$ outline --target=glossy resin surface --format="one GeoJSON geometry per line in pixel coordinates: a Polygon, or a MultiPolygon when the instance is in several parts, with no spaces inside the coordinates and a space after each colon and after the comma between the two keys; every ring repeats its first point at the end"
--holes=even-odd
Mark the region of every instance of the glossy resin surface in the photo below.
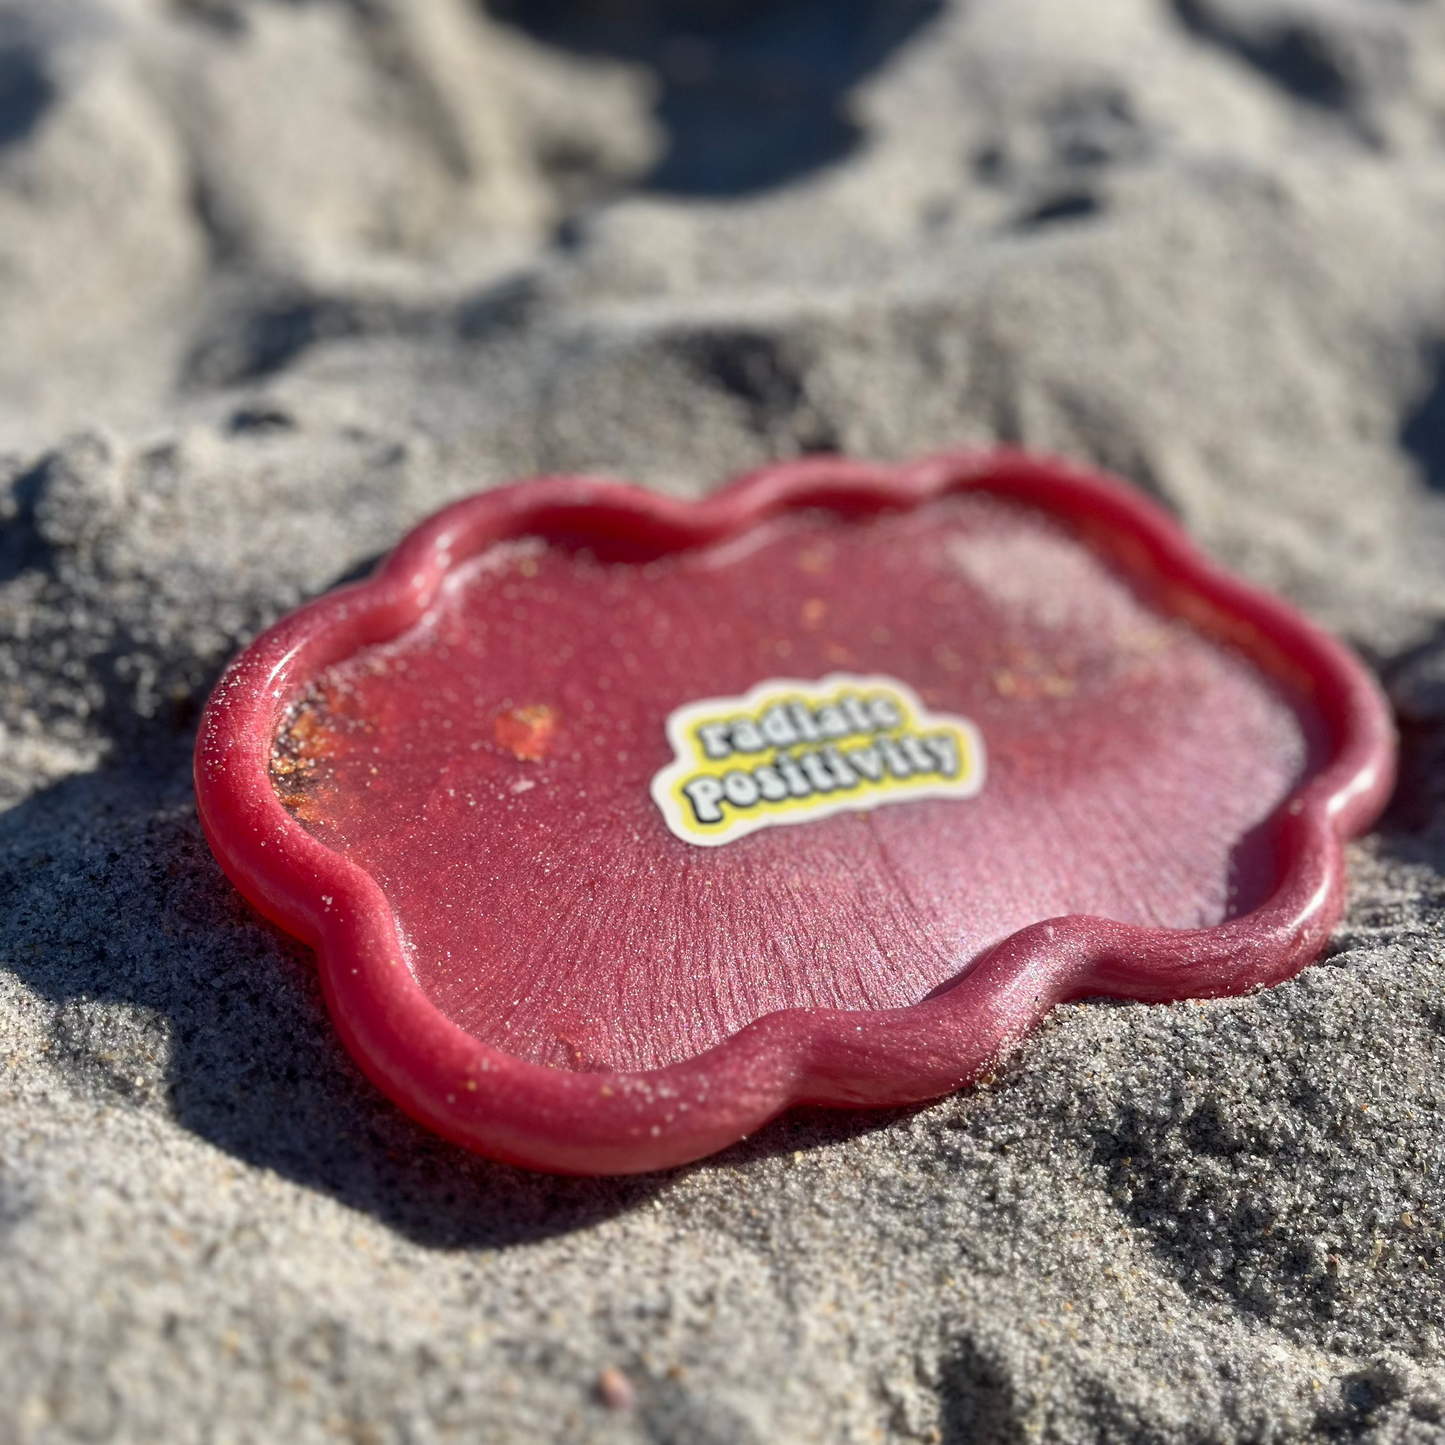
{"type": "MultiPolygon", "coordinates": [[[[365,1067],[406,1108],[460,1141],[537,1167],[608,1170],[650,1168],[708,1153],[794,1101],[896,1103],[931,1097],[973,1077],[1059,999],[1099,991],[1153,999],[1237,990],[1284,977],[1314,956],[1341,906],[1341,839],[1371,818],[1391,780],[1391,730],[1372,685],[1350,656],[1285,607],[1209,569],[1161,513],[1117,484],[1016,455],[935,460],[893,472],[825,459],[772,470],[694,507],[583,479],[543,480],[463,502],[419,529],[370,583],[321,599],[257,642],[219,686],[202,728],[197,773],[203,823],[228,872],[263,909],[319,948],[332,1012],[365,1067]],[[987,761],[970,796],[906,797],[823,816],[799,816],[710,847],[669,828],[651,785],[674,758],[668,719],[706,699],[737,702],[767,682],[820,685],[827,678],[897,680],[926,712],[971,723],[987,761]]],[[[862,681],[852,688],[854,765],[809,763],[816,790],[852,776],[890,736],[870,733],[862,681]]],[[[827,748],[826,741],[736,754],[716,768],[757,769],[827,748]]]]}

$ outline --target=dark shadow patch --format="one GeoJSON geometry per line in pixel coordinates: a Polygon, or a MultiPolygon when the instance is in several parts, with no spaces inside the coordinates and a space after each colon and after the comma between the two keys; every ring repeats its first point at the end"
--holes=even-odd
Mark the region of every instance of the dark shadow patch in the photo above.
{"type": "Polygon", "coordinates": [[[943,1445],[1019,1445],[1027,1438],[1011,1383],[1004,1369],[972,1340],[965,1339],[956,1343],[950,1356],[944,1363],[940,1388],[941,1421],[940,1426],[943,1445]]]}
{"type": "Polygon", "coordinates": [[[767,334],[734,330],[702,331],[679,338],[672,347],[676,354],[709,384],[715,385],[739,399],[763,426],[791,417],[804,401],[804,389],[800,369],[781,341],[767,334]]]}
{"type": "MultiPolygon", "coordinates": [[[[1104,1194],[1147,1237],[1182,1287],[1194,1297],[1315,1340],[1345,1328],[1378,1345],[1402,1346],[1408,1330],[1438,1326],[1441,1315],[1436,1274],[1445,1255],[1419,1225],[1431,1192],[1435,1148],[1426,1125],[1404,1107],[1362,1108],[1358,1100],[1366,1090],[1390,1085],[1389,1068],[1369,1076],[1324,1070],[1318,1065],[1335,1037],[1333,1020],[1323,1015],[1310,1030],[1297,1014],[1294,1056],[1276,1055],[1261,1073],[1234,1072],[1195,1057],[1190,1072],[1159,1079],[1137,1105],[1110,1104],[1107,1120],[1095,1125],[1093,1160],[1104,1194]],[[1367,1181],[1354,1193],[1334,1181],[1360,1179],[1369,1162],[1367,1181]]],[[[1427,1030],[1432,1022],[1417,1002],[1412,1023],[1427,1030]]]]}
{"type": "Polygon", "coordinates": [[[1384,833],[1425,834],[1445,813],[1445,729],[1438,725],[1424,725],[1401,720],[1399,727],[1399,762],[1396,788],[1378,826],[1384,833]]]}
{"type": "Polygon", "coordinates": [[[1395,709],[1399,738],[1398,771],[1395,790],[1379,825],[1383,831],[1422,834],[1445,815],[1445,633],[1439,633],[1398,660],[1385,677],[1386,688],[1395,709]]]}
{"type": "Polygon", "coordinates": [[[340,298],[297,297],[266,303],[225,318],[192,348],[183,366],[182,385],[191,388],[220,388],[253,382],[281,371],[304,352],[321,342],[388,328],[390,318],[370,313],[376,308],[363,308],[340,298]]]}
{"type": "Polygon", "coordinates": [[[1093,1161],[1103,1172],[1107,1194],[1135,1224],[1147,1230],[1189,1288],[1224,1299],[1247,1315],[1270,1319],[1270,1300],[1252,1291],[1237,1269],[1241,1257],[1266,1260],[1269,1273],[1285,1272],[1308,1297],[1309,1307],[1317,1316],[1328,1313],[1336,1281],[1319,1270],[1307,1283],[1308,1260],[1294,1258],[1295,1251],[1284,1239],[1272,1240],[1276,1217],[1267,1207],[1256,1207],[1247,1193],[1238,1189],[1236,1175],[1247,1174],[1261,1143],[1224,1114],[1217,1102],[1205,1101],[1180,1118],[1173,1109],[1153,1114],[1131,1107],[1123,1108],[1108,1128],[1095,1130],[1093,1161]],[[1208,1172],[1209,1186],[1193,1182],[1200,1159],[1217,1161],[1219,1167],[1208,1172]],[[1229,1269],[1210,1269],[1215,1260],[1228,1260],[1229,1269]],[[1201,1263],[1210,1272],[1200,1279],[1201,1263]]]}
{"type": "MultiPolygon", "coordinates": [[[[314,348],[327,343],[365,337],[424,338],[474,344],[528,325],[542,304],[542,295],[534,277],[515,276],[444,306],[409,306],[380,299],[275,291],[268,283],[240,278],[236,283],[240,295],[220,305],[203,325],[183,360],[178,385],[184,390],[224,389],[260,382],[284,370],[314,348]]],[[[231,255],[224,225],[214,219],[207,228],[213,236],[213,251],[221,264],[231,255]]]]}
{"type": "Polygon", "coordinates": [[[792,343],[766,332],[741,328],[702,328],[678,334],[667,342],[667,352],[705,384],[734,398],[745,409],[752,431],[805,454],[837,451],[839,438],[831,425],[813,406],[806,393],[806,359],[792,343]]]}
{"type": "Polygon", "coordinates": [[[886,1130],[914,1116],[931,1105],[925,1104],[891,1109],[843,1109],[820,1106],[800,1106],[786,1111],[752,1134],[691,1168],[738,1167],[771,1158],[781,1158],[837,1146],[886,1130]]]}
{"type": "Polygon", "coordinates": [[[1324,110],[1348,111],[1358,101],[1356,81],[1344,55],[1326,32],[1302,19],[1284,18],[1242,24],[1207,0],[1174,0],[1175,15],[1191,34],[1228,51],[1297,100],[1324,110]]]}
{"type": "Polygon", "coordinates": [[[197,171],[190,176],[189,195],[191,211],[204,239],[212,270],[223,270],[241,263],[247,248],[243,222],[230,214],[222,195],[203,172],[197,171]]]}
{"type": "Polygon", "coordinates": [[[329,592],[364,580],[373,574],[388,554],[387,552],[377,552],[362,558],[337,576],[325,590],[329,592]]]}
{"type": "Polygon", "coordinates": [[[245,33],[249,27],[243,6],[244,0],[172,0],[172,8],[180,18],[203,25],[219,33],[229,36],[239,36],[245,33]]]}
{"type": "Polygon", "coordinates": [[[1064,223],[1079,222],[1097,217],[1104,209],[1103,204],[1097,196],[1088,191],[1070,191],[1048,198],[1027,211],[1015,222],[1015,230],[1035,230],[1064,223]]]}
{"type": "Polygon", "coordinates": [[[544,43],[576,53],[625,59],[651,68],[657,87],[656,113],[669,138],[666,151],[643,187],[656,191],[699,196],[739,195],[779,186],[843,158],[858,145],[862,132],[845,107],[848,92],[943,10],[939,0],[657,0],[485,0],[492,14],[544,43]]]}
{"type": "Polygon", "coordinates": [[[454,312],[452,329],[459,340],[471,342],[522,329],[533,321],[542,304],[542,291],[536,279],[530,276],[520,276],[503,281],[482,293],[461,303],[454,312]]]}
{"type": "Polygon", "coordinates": [[[36,521],[36,508],[44,493],[53,468],[61,464],[52,452],[21,473],[10,484],[4,524],[0,529],[0,585],[12,581],[23,572],[34,570],[49,573],[53,571],[54,560],[51,545],[41,532],[36,521]]]}
{"type": "Polygon", "coordinates": [[[55,88],[45,68],[42,56],[33,49],[22,45],[0,46],[0,148],[18,143],[32,134],[54,102],[55,88]]]}
{"type": "Polygon", "coordinates": [[[289,411],[277,404],[265,402],[256,402],[238,407],[230,416],[227,423],[227,430],[234,435],[266,435],[290,432],[296,430],[296,421],[289,411]]]}
{"type": "Polygon", "coordinates": [[[1426,486],[1435,492],[1445,492],[1445,341],[1431,347],[1428,357],[1428,381],[1421,395],[1403,418],[1399,435],[1400,446],[1416,466],[1426,486]]]}
{"type": "Polygon", "coordinates": [[[968,162],[974,176],[983,185],[1011,188],[1044,199],[1034,205],[1043,220],[1078,218],[1104,209],[1090,184],[1092,178],[1112,168],[1137,163],[1151,152],[1156,139],[1141,122],[1130,93],[1116,85],[1086,85],[1070,88],[1032,112],[1022,132],[995,134],[975,148],[968,162]]]}
{"type": "Polygon", "coordinates": [[[1009,176],[1012,168],[1008,152],[1000,142],[989,142],[979,147],[972,155],[970,167],[975,178],[984,184],[995,185],[1003,183],[1009,176]]]}
{"type": "Polygon", "coordinates": [[[1382,1423],[1380,1413],[1404,1397],[1406,1392],[1400,1380],[1387,1368],[1379,1365],[1338,1378],[1339,1400],[1335,1406],[1316,1412],[1315,1429],[1322,1438],[1339,1441],[1357,1440],[1373,1433],[1382,1423]]]}
{"type": "Polygon", "coordinates": [[[1042,119],[1056,165],[1076,170],[1092,170],[1139,158],[1148,148],[1149,139],[1138,118],[1130,95],[1119,87],[1106,85],[1070,91],[1046,108],[1042,119]]]}

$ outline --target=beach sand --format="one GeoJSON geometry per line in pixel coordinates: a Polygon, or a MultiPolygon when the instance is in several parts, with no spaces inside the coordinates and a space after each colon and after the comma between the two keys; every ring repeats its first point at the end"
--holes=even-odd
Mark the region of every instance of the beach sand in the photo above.
{"type": "Polygon", "coordinates": [[[779,0],[774,4],[424,0],[12,0],[0,5],[0,1117],[0,1442],[622,1442],[1421,1441],[1445,1438],[1445,647],[1445,7],[1425,0],[779,0]],[[1161,500],[1213,554],[1348,637],[1393,690],[1404,720],[1404,785],[1379,831],[1353,847],[1350,913],[1325,957],[1290,984],[1242,999],[1152,1007],[1089,1002],[1060,1009],[989,1084],[906,1114],[796,1113],[702,1165],[618,1182],[533,1176],[466,1155],[417,1129],[360,1077],[329,1025],[308,952],[259,919],[214,864],[196,823],[189,771],[197,712],[224,661],[271,619],[369,564],[438,504],[517,475],[584,468],[691,497],[764,460],[827,448],[885,459],[1005,439],[1110,467],[1161,500]]]}

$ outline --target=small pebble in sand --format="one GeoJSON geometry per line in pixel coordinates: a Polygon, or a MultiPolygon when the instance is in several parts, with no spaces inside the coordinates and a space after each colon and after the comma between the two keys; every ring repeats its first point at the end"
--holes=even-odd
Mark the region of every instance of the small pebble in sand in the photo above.
{"type": "Polygon", "coordinates": [[[608,1408],[619,1411],[632,1409],[636,1402],[636,1393],[634,1387],[626,1374],[616,1367],[607,1367],[600,1372],[597,1382],[597,1391],[601,1400],[608,1408]]]}

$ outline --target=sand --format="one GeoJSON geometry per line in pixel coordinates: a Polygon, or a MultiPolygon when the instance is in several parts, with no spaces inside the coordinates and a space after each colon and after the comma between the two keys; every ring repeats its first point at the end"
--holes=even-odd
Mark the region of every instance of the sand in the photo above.
{"type": "Polygon", "coordinates": [[[0,5],[0,742],[0,1442],[625,1441],[655,1442],[1427,1440],[1445,1438],[1445,1004],[1445,263],[1445,8],[1420,0],[780,0],[774,4],[423,0],[12,0],[0,5]],[[832,447],[882,459],[1004,438],[1113,467],[1171,507],[1208,550],[1348,636],[1395,691],[1406,730],[1405,787],[1379,832],[1354,847],[1350,914],[1325,958],[1289,985],[1239,1000],[1151,1008],[1092,1002],[1060,1010],[989,1085],[909,1114],[794,1114],[714,1160],[662,1176],[578,1183],[496,1167],[423,1135],[362,1080],[330,1030],[307,952],[258,919],[222,877],[198,832],[188,773],[197,711],[224,660],[270,619],[368,564],[442,501],[529,471],[585,467],[691,497],[765,459],[832,447]]]}

